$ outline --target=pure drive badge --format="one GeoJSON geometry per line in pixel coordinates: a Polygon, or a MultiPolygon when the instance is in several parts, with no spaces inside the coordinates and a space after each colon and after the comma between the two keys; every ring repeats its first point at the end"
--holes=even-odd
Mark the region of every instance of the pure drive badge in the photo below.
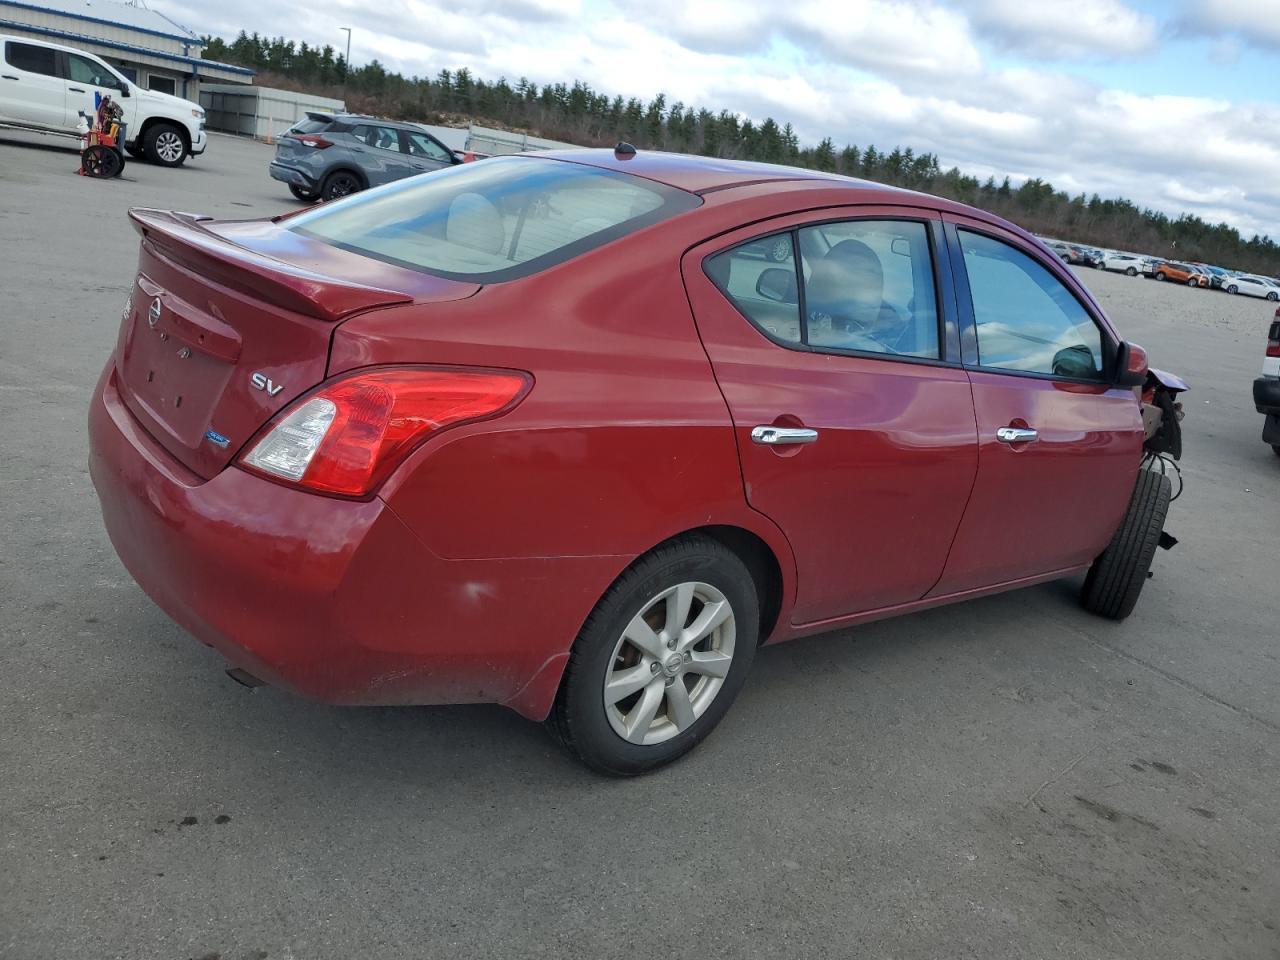
{"type": "Polygon", "coordinates": [[[221,448],[227,448],[230,442],[230,439],[212,429],[206,430],[205,439],[213,443],[221,448]]]}

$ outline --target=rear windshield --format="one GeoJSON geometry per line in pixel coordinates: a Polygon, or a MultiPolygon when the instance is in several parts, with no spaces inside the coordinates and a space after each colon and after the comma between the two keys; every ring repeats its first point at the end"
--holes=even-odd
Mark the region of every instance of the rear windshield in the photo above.
{"type": "Polygon", "coordinates": [[[319,207],[289,220],[288,228],[350,251],[447,278],[476,282],[499,282],[525,276],[565,261],[595,247],[701,204],[696,196],[655,182],[581,164],[533,157],[502,157],[483,160],[404,180],[319,207]]]}
{"type": "Polygon", "coordinates": [[[292,133],[299,134],[313,134],[323,132],[329,129],[332,121],[325,119],[318,119],[309,117],[297,123],[290,128],[292,133]]]}

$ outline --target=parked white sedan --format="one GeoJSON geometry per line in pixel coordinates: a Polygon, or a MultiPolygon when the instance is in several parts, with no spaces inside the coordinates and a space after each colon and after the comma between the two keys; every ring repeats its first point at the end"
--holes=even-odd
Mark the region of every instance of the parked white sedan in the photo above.
{"type": "Polygon", "coordinates": [[[1148,258],[1140,257],[1136,255],[1115,252],[1106,254],[1101,265],[1104,270],[1122,272],[1131,277],[1150,270],[1150,262],[1148,258]]]}
{"type": "Polygon", "coordinates": [[[1267,299],[1273,301],[1280,301],[1280,289],[1273,282],[1261,277],[1246,275],[1229,277],[1224,280],[1223,287],[1228,293],[1248,295],[1267,299]]]}

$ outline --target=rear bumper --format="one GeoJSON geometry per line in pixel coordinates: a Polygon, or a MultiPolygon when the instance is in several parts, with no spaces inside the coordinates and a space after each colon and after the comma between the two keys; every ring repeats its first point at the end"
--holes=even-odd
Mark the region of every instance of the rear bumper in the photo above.
{"type": "Polygon", "coordinates": [[[266,481],[231,466],[207,482],[188,472],[147,434],[126,408],[116,388],[114,364],[109,364],[92,399],[89,417],[91,475],[111,542],[137,584],[176,622],[238,666],[268,682],[325,702],[366,704],[501,702],[536,720],[548,713],[571,642],[594,600],[583,595],[570,604],[546,601],[546,584],[587,572],[574,566],[591,558],[449,561],[434,555],[381,500],[354,502],[316,496],[266,481]]]}
{"type": "Polygon", "coordinates": [[[272,161],[269,166],[269,173],[273,179],[308,190],[314,190],[316,186],[316,181],[306,173],[293,167],[288,166],[277,161],[272,161]]]}
{"type": "Polygon", "coordinates": [[[1260,413],[1271,415],[1280,415],[1280,377],[1264,377],[1256,378],[1253,384],[1253,395],[1256,409],[1260,413]]]}

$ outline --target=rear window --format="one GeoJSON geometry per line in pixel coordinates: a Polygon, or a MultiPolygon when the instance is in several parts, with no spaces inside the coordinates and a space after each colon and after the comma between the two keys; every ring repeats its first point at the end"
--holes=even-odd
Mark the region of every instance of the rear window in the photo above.
{"type": "Polygon", "coordinates": [[[6,43],[6,60],[12,66],[22,71],[56,77],[56,51],[51,48],[11,41],[6,43]]]}
{"type": "Polygon", "coordinates": [[[332,121],[308,117],[290,127],[292,133],[303,135],[320,133],[329,129],[332,121]]]}
{"type": "Polygon", "coordinates": [[[452,279],[476,282],[499,282],[533,274],[634,231],[700,205],[699,197],[652,181],[576,163],[532,157],[493,158],[401,181],[317,208],[289,220],[289,229],[362,255],[452,279]]]}

